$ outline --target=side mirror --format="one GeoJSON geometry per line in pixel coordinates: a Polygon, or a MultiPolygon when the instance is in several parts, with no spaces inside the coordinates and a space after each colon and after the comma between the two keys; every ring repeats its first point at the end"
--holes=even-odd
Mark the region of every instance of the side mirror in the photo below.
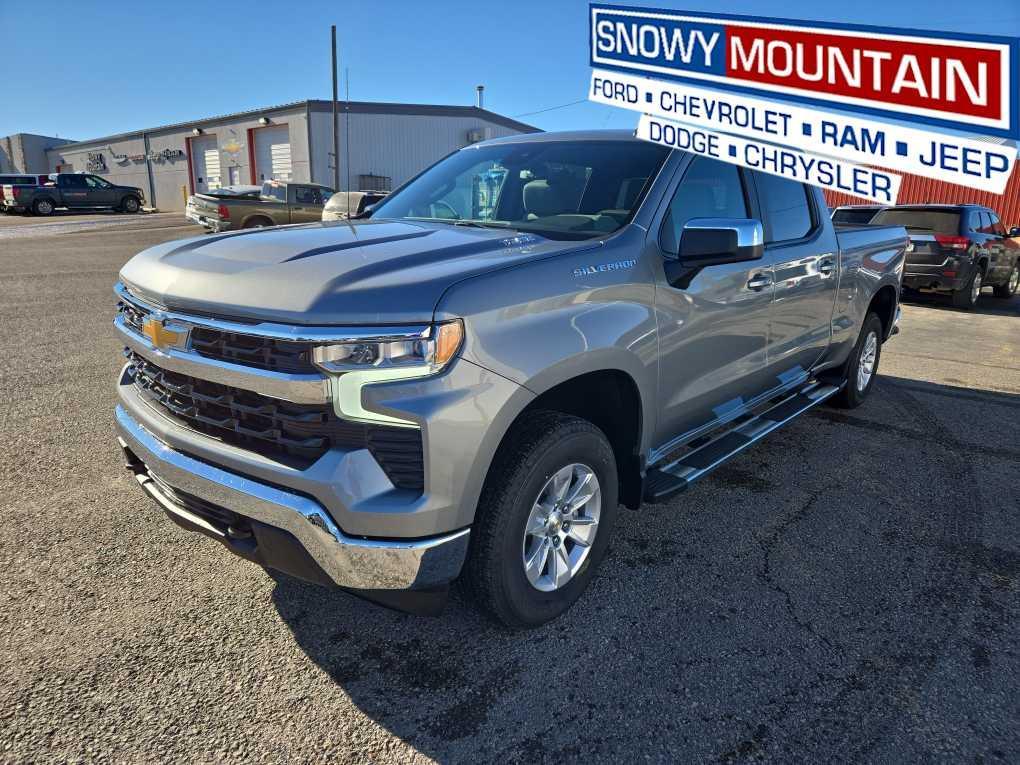
{"type": "Polygon", "coordinates": [[[762,223],[755,219],[721,218],[697,218],[687,221],[682,231],[678,255],[680,263],[689,268],[702,268],[715,265],[761,259],[764,253],[764,236],[762,223]]]}
{"type": "Polygon", "coordinates": [[[1008,235],[1011,238],[1020,237],[1020,227],[1014,227],[1009,230],[1008,235]]]}
{"type": "Polygon", "coordinates": [[[350,217],[352,219],[367,219],[371,217],[378,203],[374,203],[376,204],[368,205],[359,213],[352,214],[350,217]]]}

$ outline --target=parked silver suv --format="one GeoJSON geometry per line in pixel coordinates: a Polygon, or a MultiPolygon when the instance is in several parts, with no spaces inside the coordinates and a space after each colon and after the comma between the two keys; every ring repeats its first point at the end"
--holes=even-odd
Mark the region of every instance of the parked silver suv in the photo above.
{"type": "Polygon", "coordinates": [[[121,271],[117,328],[126,347],[116,417],[121,446],[139,483],[176,523],[218,540],[247,559],[322,584],[350,588],[392,605],[429,612],[440,605],[448,583],[460,576],[490,613],[514,628],[538,625],[559,615],[583,593],[607,550],[620,503],[630,508],[671,496],[771,431],[825,400],[856,407],[873,388],[882,344],[895,331],[906,234],[900,226],[834,230],[818,189],[646,143],[620,131],[517,136],[473,145],[443,160],[382,201],[367,220],[232,233],[161,244],[137,255],[121,271]]]}

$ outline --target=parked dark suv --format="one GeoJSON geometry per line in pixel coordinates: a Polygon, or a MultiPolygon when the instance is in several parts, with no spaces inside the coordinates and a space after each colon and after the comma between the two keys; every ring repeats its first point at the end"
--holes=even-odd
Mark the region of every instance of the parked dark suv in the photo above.
{"type": "Polygon", "coordinates": [[[842,205],[832,210],[831,217],[833,224],[838,226],[845,225],[866,225],[870,223],[879,212],[886,208],[882,205],[842,205]]]}
{"type": "Polygon", "coordinates": [[[955,306],[968,309],[974,307],[984,286],[993,286],[995,297],[1009,298],[1016,294],[1020,281],[1020,246],[1009,237],[1020,234],[1016,229],[1007,232],[994,211],[981,205],[904,205],[887,208],[877,213],[870,223],[877,225],[903,225],[907,229],[911,245],[907,253],[903,285],[907,289],[950,293],[955,306]]]}

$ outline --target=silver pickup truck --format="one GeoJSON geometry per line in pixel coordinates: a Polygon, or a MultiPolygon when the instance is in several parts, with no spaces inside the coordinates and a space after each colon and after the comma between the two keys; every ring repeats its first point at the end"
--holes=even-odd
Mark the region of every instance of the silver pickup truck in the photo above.
{"type": "Polygon", "coordinates": [[[803,412],[825,402],[854,408],[872,392],[883,344],[896,330],[906,235],[903,227],[832,228],[820,190],[641,141],[626,132],[598,132],[522,135],[469,146],[441,161],[382,201],[365,220],[232,233],[160,244],[137,255],[122,268],[116,326],[127,358],[118,382],[117,431],[128,466],[142,487],[177,524],[221,541],[229,550],[261,565],[422,614],[441,607],[449,582],[459,577],[487,611],[512,628],[532,627],[557,617],[582,595],[606,552],[616,521],[626,522],[643,502],[662,502],[803,412]]]}

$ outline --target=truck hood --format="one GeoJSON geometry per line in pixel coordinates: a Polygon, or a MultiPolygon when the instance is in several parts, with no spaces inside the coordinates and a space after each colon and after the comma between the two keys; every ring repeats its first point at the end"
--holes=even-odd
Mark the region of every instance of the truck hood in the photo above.
{"type": "Polygon", "coordinates": [[[471,276],[564,252],[598,247],[599,241],[556,241],[528,233],[406,221],[372,220],[352,223],[338,222],[245,231],[173,241],[147,249],[131,259],[121,270],[121,280],[139,297],[174,310],[233,318],[310,325],[425,323],[431,321],[439,298],[450,285],[471,276]]]}

